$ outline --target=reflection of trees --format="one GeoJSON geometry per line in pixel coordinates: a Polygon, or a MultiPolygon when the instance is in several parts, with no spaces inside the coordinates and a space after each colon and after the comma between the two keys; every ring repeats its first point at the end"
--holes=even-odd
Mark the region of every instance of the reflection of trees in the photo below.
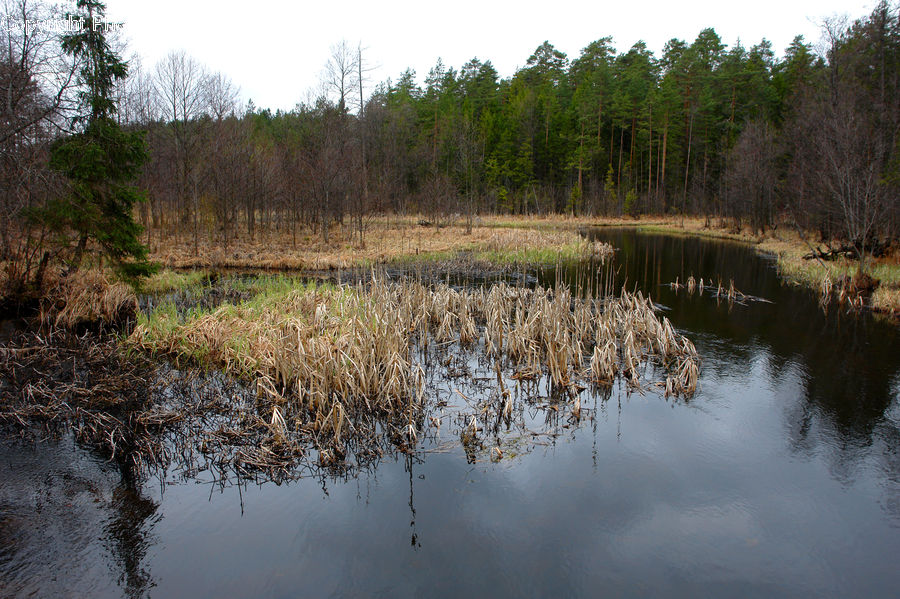
{"type": "Polygon", "coordinates": [[[140,488],[124,480],[114,491],[110,507],[113,513],[107,524],[105,531],[105,543],[120,571],[119,584],[124,590],[128,597],[144,597],[154,585],[151,575],[142,565],[148,550],[155,540],[150,536],[148,524],[153,524],[158,507],[155,502],[142,496],[140,488]]]}
{"type": "Polygon", "coordinates": [[[153,585],[150,574],[140,566],[154,540],[147,534],[158,505],[140,495],[140,488],[123,475],[116,484],[114,473],[104,468],[105,457],[87,461],[69,436],[61,440],[47,440],[37,444],[4,440],[0,447],[0,530],[0,596],[84,596],[109,594],[117,583],[128,597],[145,597],[153,585]]]}
{"type": "MultiPolygon", "coordinates": [[[[795,451],[810,452],[821,442],[834,450],[828,453],[836,478],[850,477],[858,461],[871,453],[872,447],[897,434],[896,426],[884,417],[893,402],[891,380],[900,373],[900,336],[897,329],[866,316],[849,315],[838,308],[823,314],[814,293],[784,285],[769,262],[756,257],[752,250],[736,244],[660,235],[649,235],[621,231],[603,232],[601,237],[621,250],[616,255],[617,288],[638,286],[672,310],[666,315],[694,341],[701,353],[714,354],[715,360],[703,368],[718,368],[724,373],[744,372],[755,355],[765,354],[769,379],[782,382],[796,364],[803,373],[798,378],[803,390],[795,405],[787,409],[789,440],[795,451]],[[707,298],[690,297],[683,290],[677,294],[665,285],[678,277],[683,282],[690,276],[721,277],[726,285],[733,278],[737,289],[773,302],[731,307],[707,298]]],[[[896,478],[899,473],[897,460],[884,459],[884,467],[896,478]]]]}
{"type": "Polygon", "coordinates": [[[158,504],[142,495],[142,474],[136,465],[141,462],[124,453],[118,460],[120,482],[113,492],[109,507],[111,512],[105,528],[104,543],[120,571],[118,582],[128,597],[144,597],[155,584],[150,573],[141,566],[149,549],[155,541],[150,532],[157,519],[158,504]]]}

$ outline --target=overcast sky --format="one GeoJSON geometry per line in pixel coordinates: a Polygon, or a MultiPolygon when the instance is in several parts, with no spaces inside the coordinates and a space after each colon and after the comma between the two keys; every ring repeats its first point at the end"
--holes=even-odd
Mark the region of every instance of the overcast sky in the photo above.
{"type": "Polygon", "coordinates": [[[760,0],[738,3],[727,0],[655,0],[607,2],[531,1],[508,2],[461,0],[442,3],[424,0],[395,2],[361,1],[328,2],[248,0],[108,0],[108,18],[123,23],[130,50],[139,55],[147,68],[171,50],[182,49],[213,70],[224,72],[240,87],[243,100],[252,99],[257,106],[289,110],[317,86],[331,46],[342,39],[365,47],[364,60],[376,67],[370,75],[373,83],[397,76],[408,67],[414,69],[421,83],[440,56],[445,65],[457,68],[473,57],[491,61],[502,77],[510,77],[545,39],[574,59],[590,41],[612,35],[616,49],[623,52],[642,39],[658,57],[666,40],[675,37],[691,42],[702,28],[713,27],[729,47],[739,40],[748,47],[767,37],[779,56],[795,35],[803,34],[809,42],[818,42],[822,18],[842,14],[855,19],[871,12],[876,0],[760,0]]]}

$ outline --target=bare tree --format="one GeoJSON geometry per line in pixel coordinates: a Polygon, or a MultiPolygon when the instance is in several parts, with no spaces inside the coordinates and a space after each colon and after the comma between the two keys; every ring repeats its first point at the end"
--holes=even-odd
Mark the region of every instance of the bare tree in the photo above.
{"type": "Polygon", "coordinates": [[[220,72],[216,72],[208,76],[205,90],[207,95],[206,102],[210,115],[219,123],[229,116],[233,116],[240,111],[240,106],[238,101],[240,90],[232,81],[230,78],[220,72]]]}
{"type": "Polygon", "coordinates": [[[119,92],[118,111],[119,120],[124,124],[133,124],[144,127],[159,118],[158,98],[154,88],[155,83],[152,75],[143,68],[140,56],[132,55],[128,62],[128,77],[121,85],[119,92]]]}
{"type": "Polygon", "coordinates": [[[734,146],[727,156],[724,178],[724,194],[726,212],[735,222],[736,228],[740,230],[740,222],[742,215],[747,215],[754,230],[763,232],[772,221],[777,177],[774,135],[770,127],[765,122],[753,121],[745,126],[734,146]]]}
{"type": "Polygon", "coordinates": [[[59,17],[58,11],[39,2],[24,0],[3,0],[1,20],[6,26],[0,28],[0,115],[0,144],[45,120],[58,127],[65,127],[67,117],[75,107],[76,99],[72,93],[75,83],[76,64],[60,49],[58,34],[50,29],[25,25],[34,22],[59,17]]]}
{"type": "Polygon", "coordinates": [[[889,22],[879,23],[870,20],[849,28],[843,20],[831,20],[824,25],[828,71],[824,84],[809,90],[801,99],[796,118],[788,131],[788,139],[793,140],[793,168],[795,196],[794,205],[813,219],[823,234],[843,237],[856,250],[862,270],[866,268],[866,257],[874,239],[883,234],[889,236],[891,217],[898,205],[896,182],[891,179],[891,156],[895,149],[899,126],[896,94],[885,92],[884,66],[878,55],[878,42],[872,37],[884,34],[884,28],[893,29],[894,41],[900,36],[896,15],[880,14],[889,22]]]}
{"type": "Polygon", "coordinates": [[[28,23],[60,16],[56,9],[39,2],[26,0],[4,0],[0,6],[0,67],[0,260],[8,261],[6,268],[11,290],[18,285],[20,292],[31,279],[38,285],[49,256],[43,243],[43,232],[33,230],[25,216],[25,210],[41,203],[57,190],[60,180],[48,167],[49,147],[56,133],[67,128],[75,103],[76,64],[61,51],[58,33],[28,23]]]}
{"type": "Polygon", "coordinates": [[[202,134],[200,118],[207,110],[209,78],[203,66],[183,51],[171,53],[156,65],[155,81],[161,116],[171,127],[173,146],[173,158],[178,166],[178,190],[180,195],[183,221],[192,221],[193,239],[196,252],[199,241],[199,174],[202,134]]]}
{"type": "Polygon", "coordinates": [[[341,41],[331,46],[331,53],[325,67],[324,82],[330,97],[334,98],[336,105],[341,113],[345,113],[350,110],[349,104],[354,102],[352,95],[360,77],[360,56],[361,52],[354,48],[345,40],[341,41]]]}
{"type": "Polygon", "coordinates": [[[231,235],[231,228],[234,223],[234,207],[236,203],[234,182],[235,170],[242,168],[236,161],[236,156],[240,151],[240,145],[245,143],[236,121],[236,114],[239,110],[238,98],[239,90],[228,77],[217,71],[208,77],[205,91],[207,95],[206,102],[212,118],[208,167],[216,220],[221,231],[224,244],[227,249],[231,235]]]}
{"type": "Polygon", "coordinates": [[[883,137],[873,127],[873,123],[853,105],[850,89],[839,93],[835,101],[812,101],[804,114],[802,126],[806,129],[805,157],[809,171],[806,177],[811,191],[826,204],[822,206],[829,217],[841,224],[846,238],[855,248],[864,269],[867,250],[881,223],[897,200],[890,186],[885,184],[883,178],[887,166],[885,158],[890,149],[886,147],[883,137]]]}
{"type": "Polygon", "coordinates": [[[356,65],[357,69],[356,82],[359,94],[359,109],[356,130],[358,138],[358,156],[359,160],[358,175],[360,183],[354,204],[355,217],[360,245],[364,244],[365,217],[372,209],[372,203],[369,196],[368,152],[367,147],[368,141],[366,116],[365,112],[366,104],[364,97],[364,87],[368,80],[368,74],[374,69],[363,60],[363,48],[360,42],[357,47],[356,65]]]}

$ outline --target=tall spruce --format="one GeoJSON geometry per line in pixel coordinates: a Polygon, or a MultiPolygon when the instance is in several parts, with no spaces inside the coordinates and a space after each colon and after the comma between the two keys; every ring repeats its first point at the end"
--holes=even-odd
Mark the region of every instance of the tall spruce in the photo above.
{"type": "Polygon", "coordinates": [[[35,212],[35,216],[52,231],[70,250],[69,273],[79,269],[91,241],[95,242],[122,276],[135,277],[151,274],[155,267],[147,259],[147,248],[138,240],[142,229],[134,220],[132,214],[135,203],[143,200],[143,193],[133,185],[147,157],[143,131],[125,131],[113,118],[116,112],[115,84],[127,76],[128,66],[110,46],[104,3],[94,0],[78,0],[76,5],[85,27],[62,37],[62,49],[79,64],[79,110],[72,123],[75,133],[58,141],[51,150],[50,165],[68,180],[67,191],[35,212]]]}

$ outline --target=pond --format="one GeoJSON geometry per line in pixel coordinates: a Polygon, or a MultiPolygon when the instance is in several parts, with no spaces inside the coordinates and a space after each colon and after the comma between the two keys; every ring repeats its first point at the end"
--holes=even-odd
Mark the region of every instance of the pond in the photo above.
{"type": "MultiPolygon", "coordinates": [[[[345,475],[316,472],[284,484],[224,484],[208,471],[175,471],[137,483],[67,438],[41,442],[3,439],[0,455],[0,595],[212,597],[361,596],[663,596],[794,597],[895,596],[900,577],[895,562],[900,550],[900,336],[897,327],[832,306],[824,312],[813,293],[781,283],[771,263],[740,244],[605,228],[589,233],[618,247],[613,267],[616,287],[648,293],[676,328],[694,342],[702,360],[699,390],[689,399],[668,398],[651,386],[638,393],[619,383],[603,394],[584,393],[585,416],[577,421],[554,419],[549,410],[521,409],[537,433],[505,434],[502,455],[483,451],[475,456],[447,429],[422,440],[422,452],[393,455],[345,475]],[[720,280],[750,297],[734,303],[713,295],[720,280]],[[704,293],[673,289],[668,283],[693,277],[706,281],[704,293]]],[[[456,397],[474,392],[461,381],[444,389],[450,411],[456,397]]],[[[566,271],[544,273],[544,285],[576,275],[566,271]]]]}

